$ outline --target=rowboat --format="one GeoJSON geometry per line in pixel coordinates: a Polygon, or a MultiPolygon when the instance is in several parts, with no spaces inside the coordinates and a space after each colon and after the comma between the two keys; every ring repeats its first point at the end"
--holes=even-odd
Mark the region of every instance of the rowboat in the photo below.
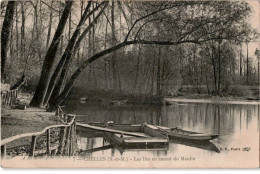
{"type": "Polygon", "coordinates": [[[162,134],[167,136],[171,139],[177,138],[180,139],[194,140],[201,141],[207,141],[212,140],[218,137],[220,135],[214,134],[209,134],[194,132],[181,129],[176,127],[172,128],[165,127],[161,126],[157,126],[148,124],[145,124],[146,126],[155,131],[157,131],[162,134]]]}
{"type": "Polygon", "coordinates": [[[212,140],[218,137],[220,135],[214,134],[208,134],[190,131],[181,129],[177,127],[171,128],[162,126],[158,126],[145,123],[143,124],[134,125],[130,124],[115,124],[112,122],[105,123],[97,122],[93,122],[88,124],[93,125],[100,127],[108,127],[112,129],[115,129],[129,131],[131,132],[132,131],[130,130],[135,128],[131,128],[136,126],[139,127],[146,127],[146,129],[152,130],[157,132],[172,139],[183,139],[190,140],[203,141],[207,141],[212,140]]]}
{"type": "Polygon", "coordinates": [[[131,148],[135,147],[140,148],[147,148],[154,147],[167,146],[169,143],[169,138],[166,136],[157,131],[150,128],[145,125],[128,125],[130,124],[122,125],[124,124],[116,125],[112,124],[102,125],[96,126],[98,125],[85,124],[81,123],[77,123],[77,128],[83,129],[83,128],[100,132],[103,132],[107,140],[119,146],[127,148],[131,148]]]}

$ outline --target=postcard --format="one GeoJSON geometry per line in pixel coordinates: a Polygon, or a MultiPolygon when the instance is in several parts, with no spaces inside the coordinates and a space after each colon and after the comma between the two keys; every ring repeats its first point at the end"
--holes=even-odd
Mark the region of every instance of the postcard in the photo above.
{"type": "Polygon", "coordinates": [[[6,168],[255,168],[259,168],[260,92],[260,34],[260,3],[256,0],[230,0],[226,1],[182,0],[45,0],[2,0],[1,6],[1,167],[6,168]]]}

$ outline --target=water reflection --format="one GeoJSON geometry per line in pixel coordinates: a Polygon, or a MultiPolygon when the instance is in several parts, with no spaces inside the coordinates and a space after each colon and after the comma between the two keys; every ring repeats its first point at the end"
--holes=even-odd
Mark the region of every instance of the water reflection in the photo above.
{"type": "Polygon", "coordinates": [[[109,142],[105,141],[102,135],[94,135],[91,133],[84,132],[78,135],[78,141],[77,143],[82,154],[95,155],[118,156],[132,156],[133,154],[139,156],[154,156],[158,157],[163,156],[183,156],[187,155],[202,156],[206,159],[209,158],[219,159],[227,158],[230,160],[240,160],[238,156],[234,155],[234,152],[228,151],[222,149],[238,147],[236,148],[250,147],[251,149],[248,153],[241,156],[241,160],[247,156],[250,158],[254,153],[259,154],[259,115],[260,105],[239,105],[217,104],[175,104],[175,105],[159,107],[155,106],[124,106],[104,105],[89,103],[81,103],[78,101],[67,104],[66,111],[67,112],[80,115],[77,119],[77,121],[86,122],[101,122],[114,121],[114,123],[126,123],[135,124],[147,122],[148,123],[170,127],[176,126],[188,130],[216,134],[220,134],[219,138],[212,141],[213,144],[204,144],[204,145],[188,142],[172,141],[167,149],[144,149],[138,150],[120,149],[120,147],[111,146],[109,142]],[[218,148],[220,149],[220,153],[216,153],[218,148]],[[85,136],[89,135],[93,137],[85,136]]]}

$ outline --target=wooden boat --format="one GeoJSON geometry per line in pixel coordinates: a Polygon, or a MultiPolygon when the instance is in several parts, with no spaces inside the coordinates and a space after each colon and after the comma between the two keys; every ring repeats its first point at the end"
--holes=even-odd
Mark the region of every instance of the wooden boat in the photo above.
{"type": "MultiPolygon", "coordinates": [[[[220,135],[214,134],[209,134],[201,133],[190,131],[184,130],[176,127],[172,128],[160,126],[157,126],[145,123],[144,125],[152,130],[169,137],[171,139],[185,139],[189,140],[206,141],[212,140],[218,137],[220,135]]],[[[109,127],[113,129],[120,129],[122,130],[126,125],[126,127],[130,127],[133,125],[129,124],[115,124],[112,122],[105,123],[97,122],[91,122],[93,123],[89,123],[89,124],[101,127],[109,127]]],[[[143,126],[140,124],[136,126],[143,126]]],[[[128,131],[128,128],[126,128],[126,131],[128,131]]]]}
{"type": "Polygon", "coordinates": [[[175,138],[191,140],[203,141],[207,141],[212,140],[218,137],[220,135],[214,134],[209,134],[194,132],[181,129],[177,128],[178,127],[172,128],[171,128],[160,126],[156,126],[148,124],[144,124],[149,128],[159,132],[160,133],[169,137],[170,139],[175,138]]]}
{"type": "Polygon", "coordinates": [[[127,147],[133,147],[142,148],[155,147],[164,146],[169,144],[169,138],[166,136],[157,131],[150,128],[144,125],[128,125],[130,124],[125,125],[121,124],[122,125],[117,125],[109,124],[105,126],[96,126],[88,124],[77,123],[77,127],[79,127],[91,130],[95,130],[100,132],[104,132],[104,135],[108,141],[112,142],[118,145],[118,146],[127,147]]]}
{"type": "MultiPolygon", "coordinates": [[[[103,137],[105,138],[106,141],[109,141],[109,143],[116,147],[121,153],[127,151],[131,150],[138,151],[142,150],[155,151],[153,150],[164,151],[168,149],[168,147],[166,146],[162,146],[157,148],[153,148],[149,149],[150,148],[143,149],[139,149],[135,147],[121,147],[116,144],[112,141],[106,136],[104,137],[104,136],[104,132],[101,132],[87,129],[83,127],[77,126],[77,136],[78,134],[81,136],[89,138],[98,137],[103,137]]],[[[220,151],[214,144],[209,141],[192,140],[180,138],[171,138],[169,141],[169,143],[179,144],[183,145],[197,148],[209,151],[213,151],[219,153],[220,151]]],[[[104,128],[104,124],[98,123],[91,123],[89,124],[94,124],[99,126],[103,126],[104,128]]]]}

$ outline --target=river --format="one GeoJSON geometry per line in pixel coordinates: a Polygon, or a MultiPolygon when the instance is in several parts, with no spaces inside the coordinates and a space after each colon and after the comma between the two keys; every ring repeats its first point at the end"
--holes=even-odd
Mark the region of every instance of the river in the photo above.
{"type": "MultiPolygon", "coordinates": [[[[166,106],[130,105],[121,106],[111,105],[103,105],[99,103],[83,103],[79,101],[70,101],[66,106],[66,112],[79,115],[76,121],[83,122],[105,122],[112,121],[115,123],[127,123],[136,124],[144,122],[159,125],[170,127],[176,126],[183,129],[206,133],[219,134],[219,138],[212,140],[212,144],[204,146],[187,142],[171,141],[168,148],[154,149],[125,150],[112,146],[101,137],[90,137],[84,133],[78,134],[77,141],[78,148],[83,152],[89,150],[86,156],[99,157],[107,156],[116,157],[127,157],[128,160],[134,160],[137,158],[141,160],[149,159],[166,160],[170,159],[173,166],[178,167],[187,166],[187,164],[191,167],[211,167],[230,167],[234,166],[242,167],[248,164],[257,165],[259,154],[259,129],[260,105],[252,105],[201,103],[176,103],[170,106],[166,106]],[[182,163],[185,158],[188,163],[182,163]]],[[[86,158],[81,156],[79,158],[86,158]]]]}

